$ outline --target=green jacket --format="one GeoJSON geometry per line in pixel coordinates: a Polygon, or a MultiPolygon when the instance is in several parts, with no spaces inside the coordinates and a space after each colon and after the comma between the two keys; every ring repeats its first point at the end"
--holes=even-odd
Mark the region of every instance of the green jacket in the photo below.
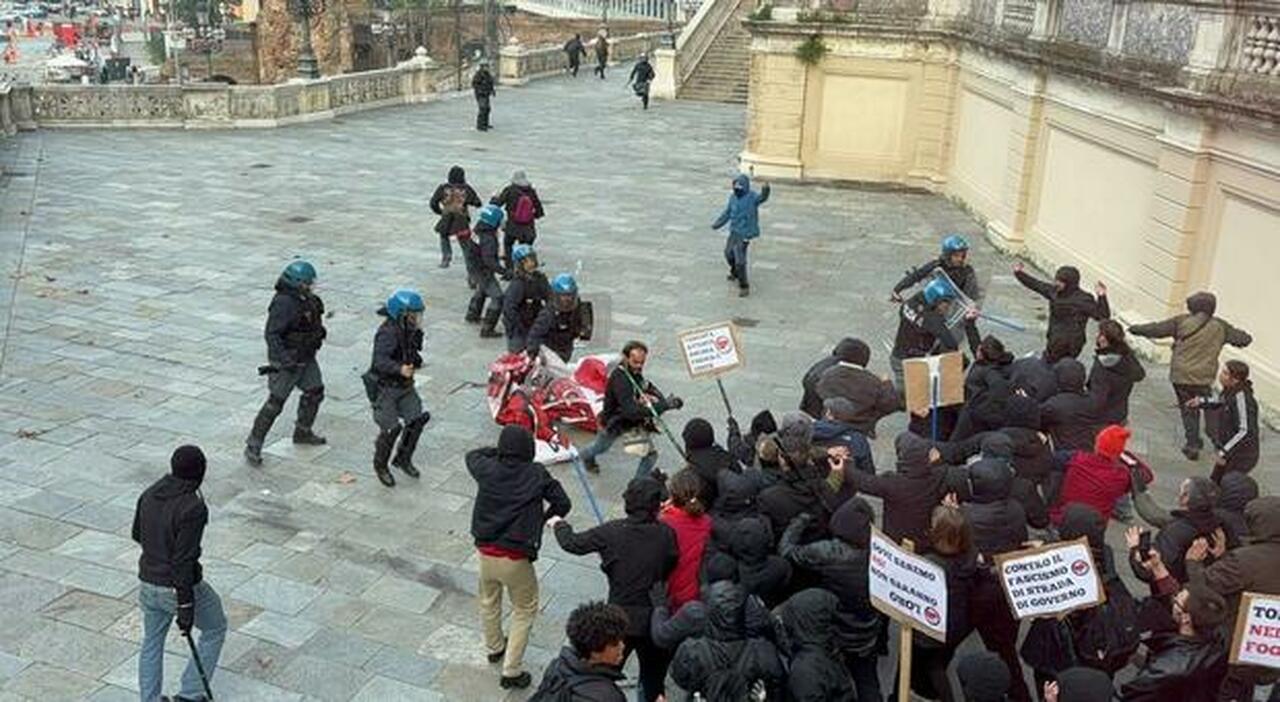
{"type": "Polygon", "coordinates": [[[1182,314],[1162,321],[1132,326],[1128,331],[1134,335],[1154,339],[1173,338],[1170,380],[1175,384],[1213,386],[1219,366],[1219,355],[1224,345],[1229,344],[1238,347],[1247,347],[1252,341],[1252,336],[1223,320],[1200,312],[1195,314],[1182,314]]]}

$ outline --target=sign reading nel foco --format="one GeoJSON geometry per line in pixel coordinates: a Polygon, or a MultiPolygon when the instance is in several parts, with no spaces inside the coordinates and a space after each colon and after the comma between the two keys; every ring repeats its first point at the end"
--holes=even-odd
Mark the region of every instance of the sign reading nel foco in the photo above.
{"type": "Polygon", "coordinates": [[[682,332],[678,336],[681,350],[689,373],[692,378],[721,375],[742,366],[744,361],[741,350],[737,328],[732,322],[724,322],[682,332]]]}
{"type": "Polygon", "coordinates": [[[878,530],[873,528],[870,545],[871,549],[868,572],[870,597],[875,607],[901,623],[940,641],[945,641],[947,621],[947,590],[945,573],[941,567],[901,547],[878,530]]]}
{"type": "Polygon", "coordinates": [[[1280,670],[1280,595],[1263,594],[1246,592],[1242,595],[1230,652],[1230,663],[1235,664],[1251,664],[1280,670]]]}
{"type": "Polygon", "coordinates": [[[1086,538],[998,555],[994,558],[1003,588],[1016,619],[1057,616],[1082,608],[1092,607],[1105,601],[1105,594],[1086,538]]]}

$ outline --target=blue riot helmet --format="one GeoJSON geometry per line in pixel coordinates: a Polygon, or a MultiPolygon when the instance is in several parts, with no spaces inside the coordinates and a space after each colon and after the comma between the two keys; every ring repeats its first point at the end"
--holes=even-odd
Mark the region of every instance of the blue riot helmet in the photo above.
{"type": "Polygon", "coordinates": [[[310,262],[299,259],[291,262],[284,270],[280,277],[289,285],[296,288],[313,284],[317,276],[315,268],[310,262]]]}
{"type": "Polygon", "coordinates": [[[494,204],[488,204],[480,209],[478,216],[479,220],[489,226],[496,228],[501,225],[504,217],[504,212],[502,208],[494,204]]]}
{"type": "Polygon", "coordinates": [[[570,273],[561,273],[554,278],[551,283],[552,294],[557,310],[564,312],[569,312],[577,306],[578,300],[578,287],[576,281],[570,273]]]}
{"type": "Polygon", "coordinates": [[[532,245],[523,243],[513,246],[511,257],[516,267],[523,267],[526,260],[532,261],[532,266],[527,270],[535,270],[538,266],[536,253],[532,245]]]}
{"type": "Polygon", "coordinates": [[[951,234],[944,238],[942,242],[941,248],[943,255],[949,255],[954,253],[967,252],[970,248],[969,243],[965,237],[957,234],[951,234]]]}
{"type": "Polygon", "coordinates": [[[400,321],[410,314],[421,313],[425,308],[422,297],[417,291],[410,289],[398,289],[386,300],[386,308],[388,316],[393,320],[400,321]]]}
{"type": "Polygon", "coordinates": [[[942,301],[948,301],[954,299],[956,296],[952,285],[942,278],[936,278],[925,286],[923,293],[926,304],[933,306],[942,301]]]}

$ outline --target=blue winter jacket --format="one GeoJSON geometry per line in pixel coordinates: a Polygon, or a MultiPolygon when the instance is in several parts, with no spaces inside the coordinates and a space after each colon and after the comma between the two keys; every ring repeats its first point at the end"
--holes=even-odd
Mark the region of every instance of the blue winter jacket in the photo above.
{"type": "Polygon", "coordinates": [[[759,227],[758,208],[768,200],[770,193],[770,186],[766,183],[758,194],[750,189],[750,178],[746,175],[738,175],[734,180],[734,191],[730,195],[726,206],[711,228],[719,229],[729,222],[730,226],[730,236],[748,240],[758,237],[760,233],[759,227]]]}

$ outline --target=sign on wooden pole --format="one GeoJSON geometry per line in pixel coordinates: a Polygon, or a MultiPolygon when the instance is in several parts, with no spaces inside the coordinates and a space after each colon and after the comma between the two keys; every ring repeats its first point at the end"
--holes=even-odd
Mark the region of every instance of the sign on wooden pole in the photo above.
{"type": "Polygon", "coordinates": [[[998,555],[994,557],[997,573],[1012,611],[1016,619],[1061,616],[1073,611],[1096,606],[1104,602],[1106,597],[1087,539],[1083,538],[998,555]]]}
{"type": "Polygon", "coordinates": [[[1249,664],[1280,670],[1280,595],[1244,592],[1241,596],[1238,614],[1230,650],[1230,663],[1234,665],[1249,664]]]}

